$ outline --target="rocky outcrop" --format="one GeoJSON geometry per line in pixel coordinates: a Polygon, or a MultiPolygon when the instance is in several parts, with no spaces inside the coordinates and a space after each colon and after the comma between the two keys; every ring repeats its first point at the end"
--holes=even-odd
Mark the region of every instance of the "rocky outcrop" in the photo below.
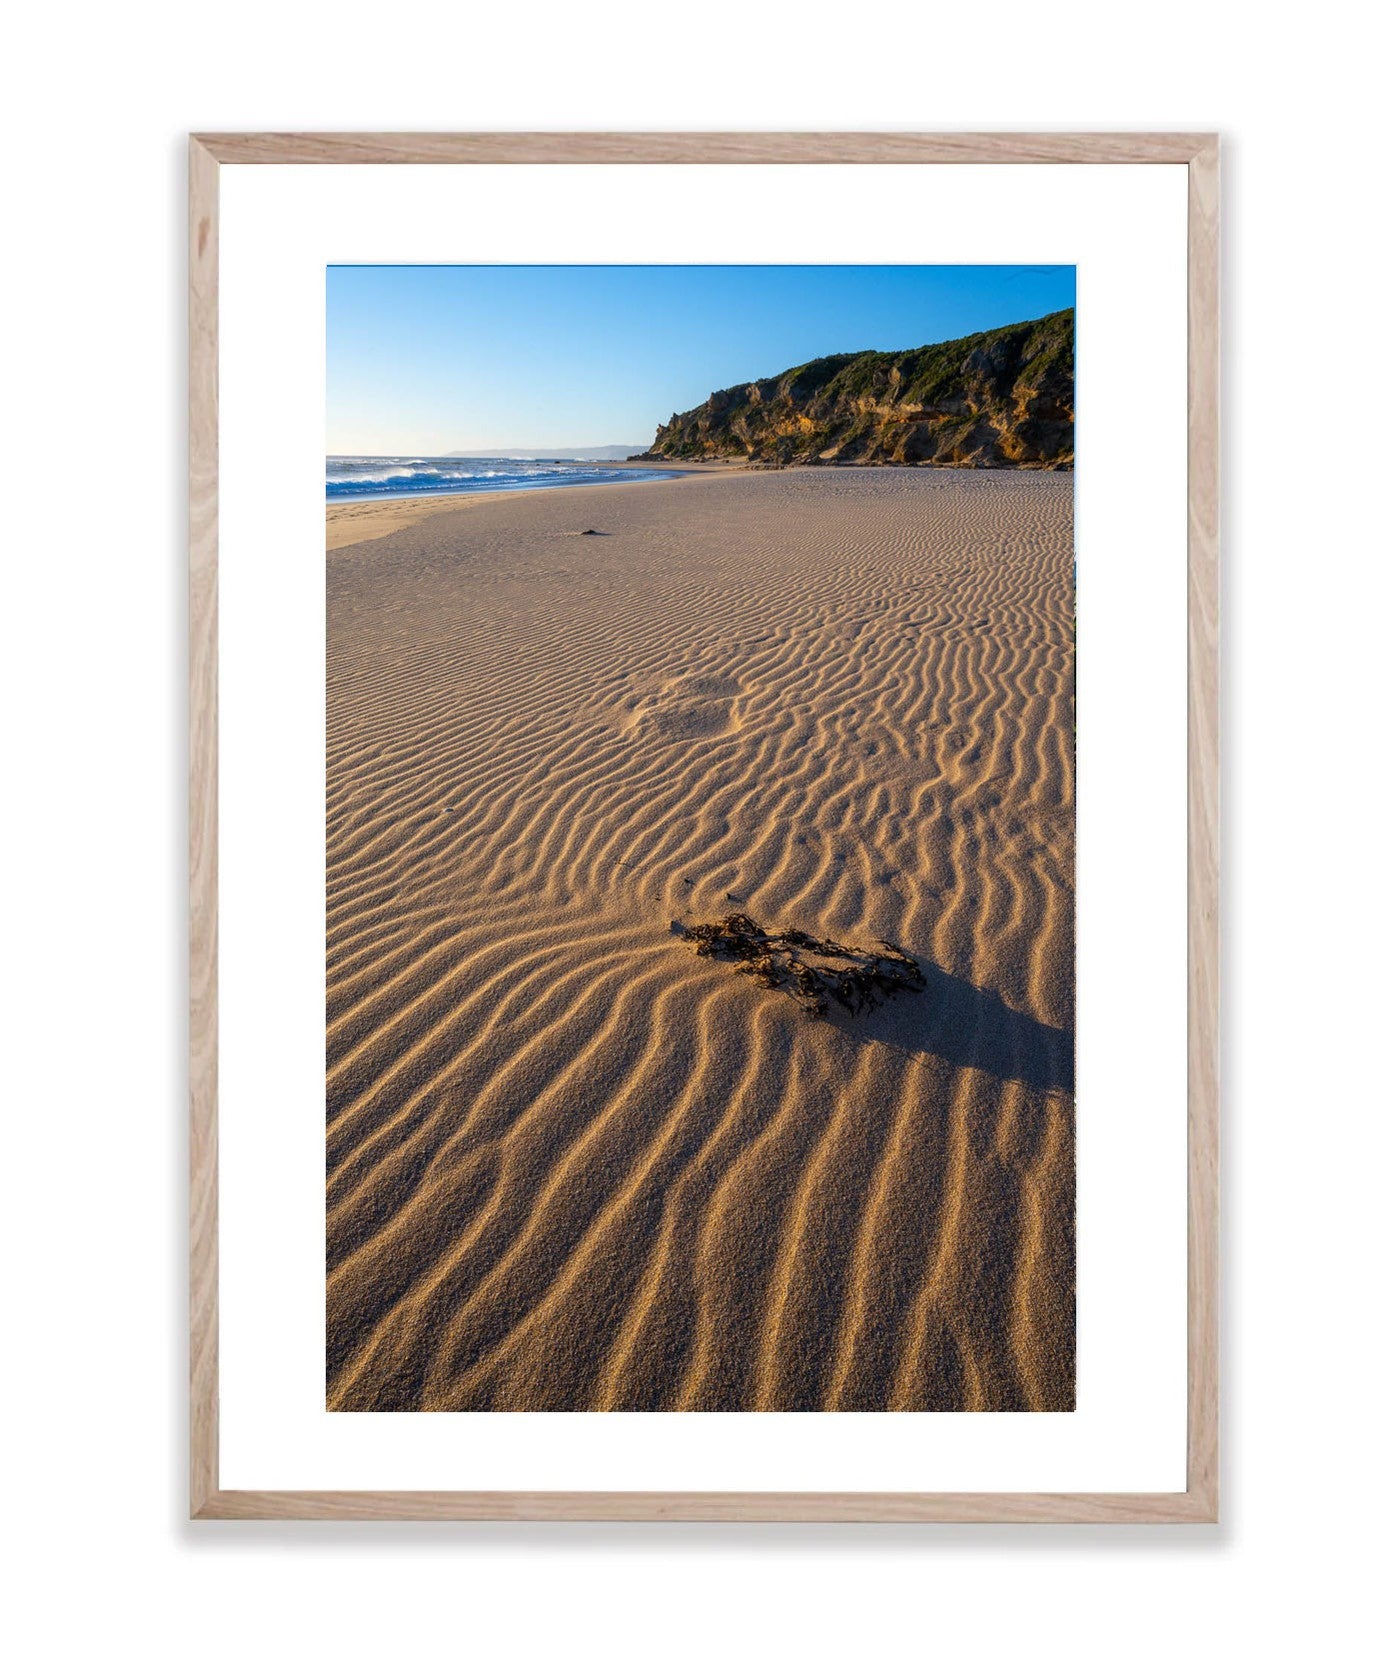
{"type": "Polygon", "coordinates": [[[773,377],[714,393],[707,402],[662,424],[644,460],[740,457],[759,464],[890,464],[995,467],[1067,468],[1074,463],[1074,312],[1071,308],[1037,320],[903,352],[866,352],[822,358],[773,377]]]}

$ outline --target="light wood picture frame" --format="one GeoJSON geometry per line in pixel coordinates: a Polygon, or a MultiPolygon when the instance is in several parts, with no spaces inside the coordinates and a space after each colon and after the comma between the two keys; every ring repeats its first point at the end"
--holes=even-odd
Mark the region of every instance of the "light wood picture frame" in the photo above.
{"type": "Polygon", "coordinates": [[[196,1518],[722,1522],[1210,1523],[1218,1520],[1219,1065],[1219,141],[1212,133],[1013,134],[811,133],[197,134],[189,141],[190,1514],[196,1518]],[[218,1180],[218,383],[219,171],[225,165],[472,164],[1183,164],[1188,170],[1188,1111],[1183,1115],[1187,1155],[1187,1470],[1183,1492],[1097,1493],[267,1491],[222,1485],[219,1466],[218,1180]]]}

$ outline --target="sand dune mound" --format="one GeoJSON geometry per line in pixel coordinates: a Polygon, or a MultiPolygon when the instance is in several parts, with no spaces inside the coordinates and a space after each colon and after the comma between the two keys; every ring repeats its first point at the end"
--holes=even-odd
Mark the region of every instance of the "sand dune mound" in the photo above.
{"type": "Polygon", "coordinates": [[[1073,603],[1070,478],[1058,475],[811,469],[547,492],[442,512],[327,556],[327,1403],[339,1410],[1061,1409],[1073,1406],[1073,603]],[[671,927],[721,927],[733,918],[814,941],[756,953],[843,969],[894,947],[924,984],[808,1019],[787,981],[767,987],[703,959],[671,927]]]}

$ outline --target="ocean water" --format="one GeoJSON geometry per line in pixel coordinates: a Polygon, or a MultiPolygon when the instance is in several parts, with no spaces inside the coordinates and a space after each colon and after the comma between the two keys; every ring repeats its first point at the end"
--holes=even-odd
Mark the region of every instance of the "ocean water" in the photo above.
{"type": "Polygon", "coordinates": [[[516,460],[502,458],[329,456],[326,462],[326,496],[328,500],[400,498],[433,494],[488,492],[672,478],[678,475],[664,470],[620,469],[608,462],[516,460]]]}

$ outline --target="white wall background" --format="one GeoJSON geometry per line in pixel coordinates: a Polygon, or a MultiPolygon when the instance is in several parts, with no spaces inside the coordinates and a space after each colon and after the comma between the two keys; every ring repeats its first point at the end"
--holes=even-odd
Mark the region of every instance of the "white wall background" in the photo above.
{"type": "Polygon", "coordinates": [[[829,1674],[927,1671],[1054,1675],[1362,1671],[1389,1641],[1379,1599],[1393,1481],[1394,928],[1391,703],[1394,630],[1392,162],[1384,14],[1345,0],[1321,10],[1193,0],[1140,12],[1107,2],[946,9],[898,0],[865,12],[808,5],[507,7],[245,4],[29,8],[7,27],[3,453],[3,757],[5,1120],[6,1533],[19,1554],[5,1644],[27,1643],[17,1671],[263,1674],[829,1674]],[[937,127],[1220,127],[1227,136],[1226,1520],[1218,1531],[190,1528],[183,1520],[183,631],[183,133],[190,128],[937,127]]]}

